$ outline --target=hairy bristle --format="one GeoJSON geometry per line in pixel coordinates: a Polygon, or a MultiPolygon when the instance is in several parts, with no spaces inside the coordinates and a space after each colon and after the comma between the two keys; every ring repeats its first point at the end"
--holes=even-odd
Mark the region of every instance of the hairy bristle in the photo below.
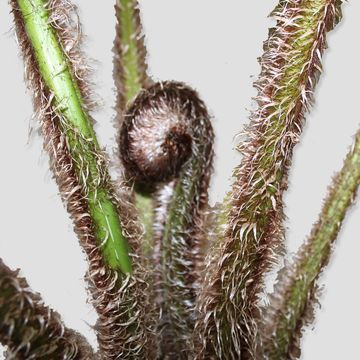
{"type": "Polygon", "coordinates": [[[49,9],[49,20],[56,32],[62,48],[70,64],[73,75],[73,81],[75,81],[81,93],[82,104],[88,111],[93,109],[97,106],[95,99],[96,96],[92,88],[90,81],[92,70],[87,61],[85,61],[86,56],[84,54],[81,47],[83,41],[82,28],[77,11],[77,7],[69,0],[48,0],[46,3],[46,8],[49,9]]]}
{"type": "Polygon", "coordinates": [[[287,175],[291,161],[293,149],[299,138],[304,122],[304,116],[313,101],[313,92],[321,71],[321,57],[326,45],[326,35],[340,19],[341,0],[290,0],[281,2],[272,14],[277,22],[276,27],[270,30],[268,39],[264,45],[264,55],[260,58],[261,74],[255,86],[258,90],[257,100],[258,108],[251,116],[251,121],[244,133],[245,137],[239,149],[243,156],[241,164],[234,172],[235,181],[227,205],[227,227],[216,254],[210,262],[207,272],[207,278],[199,299],[198,308],[200,314],[195,331],[196,346],[199,359],[215,357],[227,359],[239,358],[244,359],[253,358],[256,351],[256,324],[254,320],[258,315],[258,296],[263,287],[263,276],[275,261],[283,243],[283,193],[287,187],[287,175]]]}

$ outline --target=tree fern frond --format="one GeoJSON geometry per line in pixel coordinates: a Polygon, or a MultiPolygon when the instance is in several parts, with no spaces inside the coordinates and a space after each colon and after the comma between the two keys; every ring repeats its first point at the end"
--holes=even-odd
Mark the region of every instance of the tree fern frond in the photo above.
{"type": "MultiPolygon", "coordinates": [[[[117,91],[117,98],[116,109],[117,113],[116,122],[116,127],[121,126],[126,106],[139,92],[142,89],[149,85],[151,81],[147,75],[146,50],[142,28],[139,5],[137,0],[116,0],[115,11],[117,24],[116,27],[116,36],[114,42],[114,69],[113,74],[117,91]]],[[[141,247],[144,252],[148,253],[152,247],[154,212],[154,202],[152,196],[144,189],[135,188],[133,192],[133,179],[128,179],[129,174],[123,173],[117,181],[129,187],[130,201],[135,205],[140,223],[144,226],[144,236],[142,239],[142,244],[138,244],[138,248],[141,247]]]]}
{"type": "Polygon", "coordinates": [[[117,104],[118,109],[124,110],[127,102],[134,98],[142,88],[146,87],[150,82],[147,74],[146,51],[140,17],[139,5],[137,0],[116,0],[115,6],[117,23],[116,32],[116,37],[114,43],[114,77],[116,81],[118,99],[117,104]]]}
{"type": "Polygon", "coordinates": [[[155,266],[155,277],[150,281],[155,288],[154,300],[159,306],[160,319],[159,328],[159,341],[160,351],[163,355],[183,358],[188,356],[194,319],[195,288],[202,256],[201,249],[204,238],[204,232],[202,228],[203,212],[207,205],[207,190],[212,160],[212,129],[203,103],[198,100],[198,95],[183,84],[167,82],[151,85],[146,73],[145,54],[137,1],[117,1],[116,11],[118,23],[115,44],[115,76],[118,93],[117,110],[122,126],[119,144],[121,157],[126,170],[126,178],[135,181],[135,201],[139,216],[145,228],[143,251],[151,254],[155,264],[148,263],[150,273],[155,266]],[[126,113],[122,114],[127,103],[126,113]],[[135,96],[134,102],[128,102],[135,96]],[[203,123],[204,129],[199,129],[203,123]]]}
{"type": "MultiPolygon", "coordinates": [[[[71,70],[71,66],[79,60],[71,61],[71,52],[64,52],[64,49],[73,49],[75,39],[67,37],[70,32],[72,7],[68,1],[55,0],[48,2],[41,0],[31,1],[25,0],[11,1],[13,7],[18,34],[24,54],[32,63],[27,69],[30,82],[38,76],[37,84],[33,84],[38,111],[43,112],[43,116],[52,119],[51,123],[52,129],[43,126],[44,134],[51,142],[50,133],[53,130],[59,132],[58,146],[67,146],[65,151],[69,153],[68,168],[61,170],[74,173],[79,180],[79,186],[87,206],[82,212],[84,217],[91,217],[96,235],[97,243],[105,261],[110,268],[119,269],[125,273],[132,271],[126,241],[122,233],[116,206],[109,190],[110,185],[105,162],[92,127],[91,119],[85,109],[81,88],[86,83],[80,76],[76,67],[71,70]],[[67,30],[68,34],[64,34],[59,30],[64,28],[64,23],[68,26],[67,30]],[[58,41],[60,36],[63,41],[58,41]]],[[[48,143],[48,147],[52,146],[54,162],[58,159],[59,149],[52,144],[48,143]]],[[[78,189],[73,187],[74,195],[78,189]]]]}

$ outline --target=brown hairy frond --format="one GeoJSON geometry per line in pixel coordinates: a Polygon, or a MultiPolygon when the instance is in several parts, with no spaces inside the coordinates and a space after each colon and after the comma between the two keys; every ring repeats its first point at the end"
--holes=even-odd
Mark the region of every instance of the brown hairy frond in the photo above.
{"type": "MultiPolygon", "coordinates": [[[[25,63],[25,70],[28,86],[32,92],[36,116],[40,119],[45,148],[50,155],[50,164],[62,198],[74,223],[74,229],[87,256],[89,267],[86,277],[88,281],[93,304],[99,316],[95,329],[102,355],[109,359],[118,359],[152,358],[153,344],[151,327],[148,323],[147,316],[150,308],[146,295],[148,284],[146,272],[142,268],[138,255],[130,254],[134,264],[132,274],[121,277],[118,272],[109,269],[105,263],[95,235],[94,225],[90,216],[87,200],[87,189],[83,182],[80,182],[61,127],[64,123],[62,113],[53,103],[53,95],[46,86],[41,76],[33,50],[27,36],[21,12],[18,7],[16,0],[11,0],[15,22],[17,35],[25,63]]],[[[88,96],[88,86],[84,77],[87,69],[78,47],[82,41],[79,22],[73,22],[77,17],[74,6],[68,1],[53,0],[46,3],[53,29],[68,59],[74,80],[83,96],[84,105],[87,109],[92,103],[88,96]]],[[[140,233],[131,203],[126,196],[117,199],[110,179],[106,173],[102,172],[103,182],[112,192],[114,203],[118,204],[121,222],[128,231],[125,235],[135,252],[140,233]]],[[[99,152],[97,162],[103,166],[106,160],[99,152]]],[[[127,195],[127,189],[120,188],[118,193],[127,195]]],[[[87,169],[83,169],[86,179],[87,169]]],[[[78,141],[84,141],[79,135],[78,141]]]]}
{"type": "Polygon", "coordinates": [[[208,199],[207,191],[212,167],[213,149],[213,132],[208,113],[204,104],[199,98],[196,92],[184,84],[167,81],[154,84],[141,91],[128,108],[125,114],[120,135],[120,151],[124,165],[129,175],[139,183],[156,190],[155,195],[157,204],[155,220],[155,229],[153,259],[156,270],[154,283],[157,289],[157,302],[160,308],[160,356],[171,359],[188,359],[195,316],[194,311],[195,298],[198,290],[206,240],[205,230],[203,225],[208,199]]]}
{"type": "Polygon", "coordinates": [[[75,331],[65,327],[58,313],[45,306],[39,294],[32,291],[25,279],[19,276],[19,272],[10,270],[0,258],[0,342],[6,346],[6,359],[48,360],[46,359],[88,360],[97,359],[91,347],[87,342],[84,337],[75,331]]]}
{"type": "Polygon", "coordinates": [[[30,291],[27,282],[0,262],[0,341],[8,347],[7,358],[26,359],[194,359],[198,360],[235,359],[293,359],[300,355],[298,346],[304,324],[310,322],[317,293],[317,280],[331,253],[331,249],[345,215],[355,196],[360,179],[360,133],[330,191],[319,220],[292,263],[281,271],[268,308],[261,308],[259,300],[264,288],[264,276],[277,261],[284,248],[284,212],[283,195],[286,190],[293,151],[301,134],[306,115],[314,100],[313,94],[321,73],[327,34],[340,21],[342,0],[280,0],[271,14],[276,23],[264,45],[264,53],[260,59],[261,71],[255,84],[257,108],[251,115],[238,149],[242,155],[241,164],[234,171],[234,184],[223,203],[210,210],[208,203],[208,188],[212,171],[214,135],[208,110],[196,91],[181,82],[169,81],[153,83],[147,74],[146,53],[137,0],[116,0],[116,37],[114,43],[114,78],[117,92],[116,107],[116,122],[121,174],[116,184],[112,181],[108,169],[109,161],[98,144],[89,113],[95,104],[89,80],[89,69],[81,50],[82,34],[76,8],[69,0],[9,0],[13,10],[17,35],[24,59],[26,77],[50,161],[50,166],[88,262],[87,280],[91,301],[98,315],[95,329],[99,346],[97,355],[80,335],[64,326],[58,314],[44,306],[39,295],[30,291]]]}
{"type": "Polygon", "coordinates": [[[275,261],[283,243],[283,194],[287,187],[287,176],[291,162],[292,153],[301,133],[304,121],[304,116],[313,101],[313,92],[321,71],[321,57],[326,45],[326,35],[337,23],[341,16],[341,0],[291,0],[281,2],[272,14],[278,24],[270,30],[268,39],[264,44],[264,55],[260,58],[261,73],[255,86],[258,90],[257,100],[258,108],[251,116],[251,121],[244,133],[245,137],[239,149],[243,156],[241,164],[234,172],[235,180],[229,201],[226,202],[227,214],[227,227],[209,260],[204,287],[200,294],[198,303],[199,319],[194,332],[198,359],[221,358],[221,359],[254,358],[256,351],[256,324],[254,320],[258,315],[258,297],[263,287],[263,276],[275,261]]]}
{"type": "MultiPolygon", "coordinates": [[[[146,51],[141,23],[138,0],[116,0],[115,9],[116,22],[115,37],[113,51],[114,55],[113,62],[113,76],[116,88],[116,109],[115,130],[119,131],[123,122],[126,105],[138,92],[142,88],[150,83],[147,73],[146,56],[146,51]]],[[[153,203],[151,197],[144,196],[145,202],[139,203],[139,196],[134,189],[135,185],[133,180],[120,162],[119,166],[120,172],[117,182],[117,187],[122,189],[122,199],[126,200],[126,206],[122,211],[132,211],[131,219],[136,219],[136,222],[123,223],[123,231],[132,237],[131,243],[137,265],[140,266],[146,298],[142,298],[142,307],[146,314],[147,327],[153,330],[155,335],[157,321],[159,314],[155,299],[154,270],[149,255],[150,249],[153,245],[152,239],[153,203]],[[133,236],[135,224],[137,236],[133,236]]],[[[153,338],[150,347],[152,352],[147,355],[156,359],[158,348],[158,339],[153,338]]],[[[119,158],[121,142],[119,140],[115,158],[119,158]]],[[[120,139],[119,132],[116,137],[120,139]]]]}

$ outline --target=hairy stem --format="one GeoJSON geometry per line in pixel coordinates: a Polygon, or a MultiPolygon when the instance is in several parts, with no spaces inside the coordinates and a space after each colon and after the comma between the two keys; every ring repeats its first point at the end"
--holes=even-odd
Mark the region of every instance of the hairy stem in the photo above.
{"type": "Polygon", "coordinates": [[[316,288],[316,281],[327,263],[331,254],[332,246],[337,237],[346,214],[356,195],[360,182],[360,130],[356,135],[354,143],[344,162],[342,169],[335,177],[318,220],[314,226],[309,237],[294,257],[293,262],[280,271],[276,288],[270,299],[270,303],[264,310],[265,317],[262,332],[265,351],[264,358],[274,360],[288,358],[297,358],[300,354],[298,344],[300,339],[302,328],[307,322],[306,313],[312,310],[316,288]]]}
{"type": "Polygon", "coordinates": [[[0,341],[6,348],[8,358],[25,359],[76,359],[80,360],[85,359],[96,359],[93,351],[87,342],[84,337],[72,330],[65,327],[61,320],[60,315],[44,305],[40,295],[31,291],[25,279],[18,276],[18,271],[11,271],[0,258],[0,341]]]}
{"type": "Polygon", "coordinates": [[[94,227],[96,237],[105,261],[110,268],[127,273],[131,271],[131,266],[126,239],[123,236],[116,204],[114,202],[108,182],[108,176],[106,166],[95,135],[90,118],[84,109],[81,93],[55,32],[50,22],[50,16],[44,0],[19,0],[11,2],[20,10],[28,40],[31,44],[38,68],[47,90],[51,95],[51,105],[55,110],[59,118],[61,132],[67,144],[74,168],[87,201],[88,208],[94,227]]]}
{"type": "MultiPolygon", "coordinates": [[[[91,104],[88,87],[84,77],[87,72],[79,45],[81,41],[81,29],[76,10],[69,0],[30,1],[11,0],[18,37],[25,63],[26,75],[29,87],[33,91],[35,111],[41,122],[45,148],[50,156],[50,164],[60,189],[60,193],[74,222],[74,227],[89,261],[87,277],[93,304],[98,314],[98,319],[95,327],[101,355],[107,359],[154,359],[153,330],[147,319],[147,315],[152,312],[147,295],[148,287],[147,274],[142,267],[142,260],[134,254],[141,237],[132,208],[126,196],[122,196],[117,199],[107,171],[106,161],[99,149],[87,110],[91,104]],[[125,240],[125,235],[131,246],[129,255],[125,240]],[[130,265],[130,256],[134,261],[130,265]]],[[[127,187],[121,187],[122,195],[129,191],[127,187]]]]}
{"type": "Polygon", "coordinates": [[[199,320],[195,330],[198,358],[210,358],[215,356],[226,359],[239,358],[252,358],[256,350],[256,324],[253,319],[258,315],[257,299],[262,287],[262,277],[276,259],[276,255],[282,247],[283,229],[283,193],[287,187],[287,176],[291,161],[293,149],[301,133],[305,113],[311,104],[313,91],[319,77],[321,68],[321,56],[326,46],[326,35],[339,21],[341,14],[341,0],[289,0],[282,1],[272,14],[277,21],[276,27],[269,32],[269,37],[264,46],[265,53],[260,60],[261,72],[259,79],[255,85],[258,90],[258,109],[252,114],[250,123],[245,132],[246,137],[239,149],[244,156],[241,163],[234,173],[235,181],[227,206],[227,228],[207,271],[208,275],[198,303],[199,320]]]}

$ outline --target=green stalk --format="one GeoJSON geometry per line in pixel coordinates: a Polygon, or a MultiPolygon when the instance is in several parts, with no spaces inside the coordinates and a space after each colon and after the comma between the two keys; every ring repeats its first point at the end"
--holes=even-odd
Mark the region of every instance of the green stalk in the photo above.
{"type": "Polygon", "coordinates": [[[76,9],[70,1],[57,0],[45,1],[27,1],[11,0],[18,39],[24,59],[28,84],[33,93],[34,106],[41,123],[44,145],[50,156],[50,164],[60,189],[60,193],[70,214],[81,245],[86,253],[89,265],[86,278],[88,282],[92,303],[97,312],[98,317],[95,327],[101,356],[110,359],[132,359],[137,358],[152,359],[155,347],[152,327],[154,322],[148,320],[152,310],[148,305],[148,273],[144,271],[139,256],[130,267],[129,255],[133,258],[140,234],[128,202],[126,191],[121,193],[122,198],[118,200],[108,174],[105,160],[101,154],[86,110],[91,103],[90,93],[85,80],[86,73],[85,62],[79,46],[81,41],[76,9]],[[131,245],[131,255],[127,254],[127,246],[122,231],[131,245]]]}
{"type": "Polygon", "coordinates": [[[121,94],[123,107],[130,100],[134,98],[143,87],[148,80],[146,72],[147,68],[145,62],[145,49],[141,32],[142,31],[137,0],[117,0],[116,11],[116,15],[118,23],[115,45],[115,49],[116,61],[121,63],[121,66],[118,62],[116,70],[120,72],[115,76],[121,75],[121,94]]]}
{"type": "MultiPolygon", "coordinates": [[[[127,105],[139,92],[143,88],[147,86],[150,82],[147,73],[147,67],[145,59],[146,55],[146,51],[143,38],[141,22],[139,10],[139,5],[137,0],[116,0],[116,11],[117,25],[114,51],[115,55],[114,62],[114,76],[116,83],[118,93],[117,103],[118,117],[120,121],[127,105]]],[[[153,237],[154,207],[152,196],[142,189],[135,191],[135,204],[139,217],[140,223],[144,226],[145,232],[145,240],[144,244],[145,248],[150,245],[153,237]]]]}
{"type": "Polygon", "coordinates": [[[360,182],[360,130],[356,135],[354,143],[344,162],[342,169],[335,177],[317,222],[314,226],[308,239],[299,250],[295,256],[293,262],[280,271],[278,281],[274,292],[271,297],[269,306],[264,309],[264,314],[270,314],[265,320],[263,335],[264,335],[265,359],[280,360],[286,358],[294,358],[299,354],[297,347],[301,333],[302,327],[308,323],[306,316],[313,304],[317,287],[316,282],[319,276],[328,262],[331,254],[332,246],[338,235],[346,214],[355,198],[360,182]]]}
{"type": "Polygon", "coordinates": [[[102,158],[100,148],[89,117],[85,110],[80,91],[72,73],[68,62],[57,37],[55,31],[50,22],[49,13],[46,8],[46,0],[18,0],[17,3],[22,15],[27,35],[35,56],[41,76],[48,90],[54,95],[52,103],[61,119],[60,125],[63,135],[66,139],[68,148],[72,158],[73,164],[86,198],[96,237],[105,261],[110,268],[126,273],[131,272],[131,264],[128,252],[128,245],[122,233],[118,212],[108,184],[108,175],[106,167],[102,158]]]}
{"type": "Polygon", "coordinates": [[[72,330],[65,327],[62,322],[59,314],[44,305],[40,295],[31,291],[26,280],[18,276],[18,271],[12,271],[0,260],[0,341],[6,348],[6,354],[8,359],[37,359],[41,360],[52,359],[95,359],[92,349],[83,336],[72,330]]]}

